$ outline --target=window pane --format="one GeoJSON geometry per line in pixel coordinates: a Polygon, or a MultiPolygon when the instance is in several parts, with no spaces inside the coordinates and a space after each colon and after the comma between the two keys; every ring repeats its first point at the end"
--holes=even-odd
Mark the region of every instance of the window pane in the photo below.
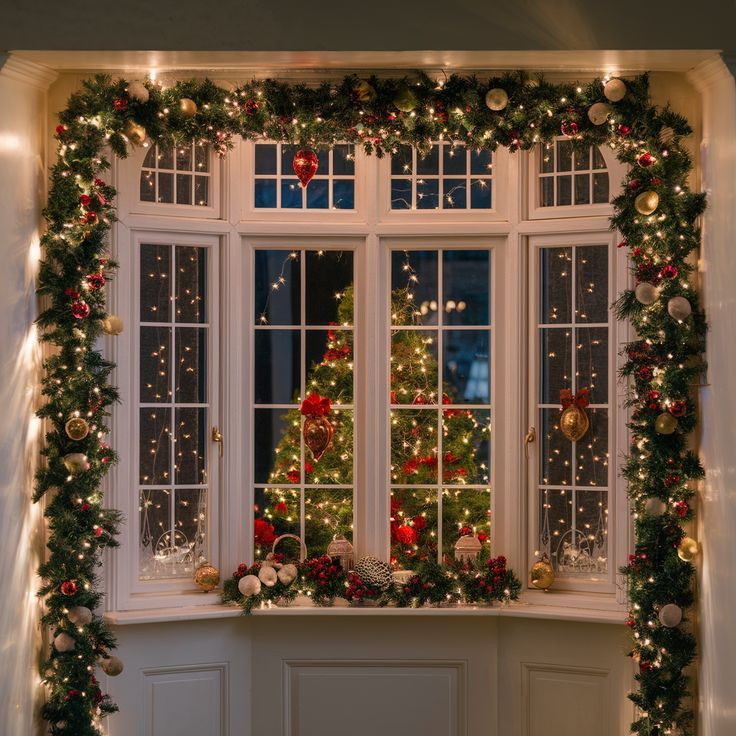
{"type": "Polygon", "coordinates": [[[591,153],[590,148],[581,151],[578,149],[574,151],[574,156],[575,170],[586,170],[590,169],[590,159],[591,153]]]}
{"type": "Polygon", "coordinates": [[[342,536],[351,542],[353,535],[353,495],[351,489],[306,489],[305,494],[305,541],[310,557],[326,554],[329,543],[337,536],[342,536]]]}
{"type": "Polygon", "coordinates": [[[170,320],[171,248],[167,245],[160,245],[142,244],[141,248],[140,263],[140,321],[145,322],[166,322],[170,320]]]}
{"type": "Polygon", "coordinates": [[[296,402],[301,389],[300,378],[300,334],[298,330],[259,330],[255,332],[254,353],[254,362],[255,404],[287,404],[296,402]]]}
{"type": "Polygon", "coordinates": [[[281,184],[281,207],[293,209],[302,207],[302,188],[297,179],[282,179],[281,184]]]}
{"type": "Polygon", "coordinates": [[[171,355],[171,327],[140,327],[139,363],[140,403],[168,403],[171,399],[170,369],[171,355]]]}
{"type": "Polygon", "coordinates": [[[397,179],[395,178],[391,180],[391,209],[412,209],[412,183],[410,179],[397,179]]]}
{"type": "Polygon", "coordinates": [[[571,387],[572,371],[572,330],[568,328],[545,328],[540,330],[540,391],[539,402],[546,404],[558,404],[560,400],[560,390],[571,387]]]}
{"type": "Polygon", "coordinates": [[[473,179],[471,182],[471,209],[490,209],[492,206],[492,181],[489,179],[473,179]]]}
{"type": "Polygon", "coordinates": [[[597,246],[581,246],[576,248],[576,321],[606,323],[609,317],[608,276],[608,247],[604,245],[597,246]]]}
{"type": "Polygon", "coordinates": [[[488,403],[490,399],[490,331],[462,330],[443,331],[443,371],[444,389],[454,403],[488,403]]]}
{"type": "Polygon", "coordinates": [[[557,164],[556,171],[570,171],[572,167],[572,145],[570,141],[565,140],[557,142],[557,164]]]}
{"type": "Polygon", "coordinates": [[[541,206],[554,206],[554,177],[548,176],[540,178],[540,202],[541,206]]]}
{"type": "Polygon", "coordinates": [[[207,403],[207,330],[203,328],[176,327],[175,392],[175,403],[207,403]]]}
{"type": "Polygon", "coordinates": [[[390,520],[391,540],[391,563],[400,569],[411,569],[418,562],[429,559],[436,559],[438,550],[438,521],[437,490],[430,488],[404,489],[394,488],[391,492],[391,516],[390,520]]]}
{"type": "Polygon", "coordinates": [[[479,151],[475,150],[471,150],[470,154],[471,168],[471,173],[476,174],[489,175],[492,169],[492,156],[490,151],[484,149],[479,151]]]}
{"type": "Polygon", "coordinates": [[[438,403],[437,332],[432,330],[398,330],[391,333],[391,404],[404,404],[425,405],[438,403]]]}
{"type": "Polygon", "coordinates": [[[600,486],[604,487],[608,485],[608,411],[604,409],[587,409],[587,413],[590,421],[590,428],[583,438],[576,443],[576,484],[582,486],[600,486]]]}
{"type": "Polygon", "coordinates": [[[339,176],[353,176],[355,172],[355,164],[354,159],[353,146],[347,145],[335,145],[333,151],[333,167],[332,174],[339,176]]]}
{"type": "Polygon", "coordinates": [[[431,147],[430,151],[425,154],[417,153],[417,175],[437,175],[439,172],[439,148],[436,144],[431,147]]]}
{"type": "Polygon", "coordinates": [[[609,177],[608,173],[593,173],[593,203],[607,203],[609,200],[609,177]]]}
{"type": "Polygon", "coordinates": [[[158,173],[158,196],[157,201],[161,203],[174,203],[173,184],[173,174],[167,173],[158,173]]]}
{"type": "Polygon", "coordinates": [[[155,179],[155,173],[148,171],[142,171],[140,177],[140,200],[147,202],[156,202],[155,179]]]}
{"type": "Polygon", "coordinates": [[[589,189],[590,185],[590,174],[583,174],[574,176],[575,182],[575,205],[590,204],[590,193],[589,189]]]}
{"type": "Polygon", "coordinates": [[[443,171],[445,175],[450,174],[465,174],[467,171],[467,152],[464,146],[455,147],[451,145],[443,146],[443,171]]]}
{"type": "Polygon", "coordinates": [[[174,169],[174,149],[173,145],[163,145],[157,144],[157,155],[156,164],[159,169],[174,169]]]}
{"type": "Polygon", "coordinates": [[[181,145],[176,147],[176,169],[180,171],[192,171],[192,145],[181,145]]]}
{"type": "Polygon", "coordinates": [[[397,316],[391,320],[396,324],[413,324],[416,320],[416,313],[423,306],[421,324],[426,325],[437,323],[438,295],[438,251],[392,251],[392,314],[397,316]]]}
{"type": "Polygon", "coordinates": [[[353,479],[353,411],[333,408],[326,418],[332,426],[333,433],[332,438],[321,457],[312,451],[309,447],[305,447],[305,459],[304,466],[306,483],[317,484],[351,484],[353,479]]]}
{"type": "Polygon", "coordinates": [[[254,479],[256,483],[272,483],[279,484],[300,482],[300,466],[301,426],[298,409],[290,411],[283,409],[254,409],[254,425],[257,429],[253,436],[254,446],[254,479]]]}
{"type": "MultiPolygon", "coordinates": [[[[264,143],[255,146],[255,174],[271,174],[275,175],[277,172],[277,148],[276,144],[270,144],[264,143]]],[[[291,172],[291,169],[289,169],[285,171],[291,172]]]]}
{"type": "Polygon", "coordinates": [[[310,330],[306,332],[305,384],[306,392],[316,391],[321,395],[329,395],[334,404],[351,404],[353,400],[353,331],[323,330],[310,330]]]}
{"type": "Polygon", "coordinates": [[[572,203],[571,185],[572,186],[571,176],[559,176],[557,179],[557,206],[565,206],[573,204],[572,203]]]}
{"type": "Polygon", "coordinates": [[[333,183],[333,207],[336,209],[355,209],[354,181],[336,180],[333,183]]]}
{"type": "Polygon", "coordinates": [[[398,485],[437,483],[438,461],[437,454],[438,444],[437,411],[430,409],[421,410],[405,409],[392,409],[391,414],[391,482],[398,485]]]}
{"type": "Polygon", "coordinates": [[[417,182],[417,209],[437,209],[439,206],[439,181],[436,179],[419,179],[417,182]]]}
{"type": "Polygon", "coordinates": [[[307,209],[327,209],[329,206],[329,181],[326,179],[313,179],[306,190],[307,200],[307,209]]]}
{"type": "MultiPolygon", "coordinates": [[[[254,551],[256,559],[264,559],[272,550],[274,541],[281,535],[288,534],[300,535],[300,490],[291,488],[255,488],[254,519],[254,551]]],[[[298,560],[300,553],[299,545],[291,538],[278,543],[277,551],[286,555],[286,559],[298,560]]]]}
{"type": "Polygon", "coordinates": [[[197,566],[206,561],[206,530],[207,492],[205,488],[200,489],[178,489],[175,493],[175,527],[178,544],[182,547],[190,549],[192,553],[187,561],[188,565],[181,573],[192,574],[197,566]]]}
{"type": "Polygon", "coordinates": [[[155,408],[141,408],[139,415],[139,441],[140,485],[169,485],[171,481],[171,412],[169,408],[159,407],[155,408]]]}
{"type": "Polygon", "coordinates": [[[207,206],[209,202],[209,178],[204,176],[195,176],[195,186],[194,203],[198,206],[207,206]]]}
{"type": "Polygon", "coordinates": [[[540,485],[558,486],[572,484],[571,444],[562,434],[559,428],[560,409],[556,408],[540,409],[540,485]]]}
{"type": "Polygon", "coordinates": [[[306,322],[311,325],[352,324],[352,291],[351,287],[353,278],[353,256],[352,251],[310,250],[305,252],[306,264],[306,322]],[[349,290],[348,303],[344,303],[344,295],[349,290]]]}
{"type": "Polygon", "coordinates": [[[413,150],[411,146],[402,144],[398,146],[398,151],[391,158],[391,175],[411,174],[413,173],[412,158],[413,150]]]}
{"type": "Polygon", "coordinates": [[[272,208],[277,206],[276,193],[276,180],[258,179],[255,182],[255,208],[272,208]]]}
{"type": "MultiPolygon", "coordinates": [[[[140,580],[169,577],[172,571],[171,566],[173,562],[175,573],[176,563],[171,553],[172,538],[171,523],[171,491],[167,489],[145,489],[140,491],[139,500],[140,522],[139,571],[140,580]]],[[[186,550],[182,556],[186,557],[186,550]]]]}
{"type": "Polygon", "coordinates": [[[476,535],[481,543],[481,551],[479,558],[482,563],[490,557],[490,542],[491,498],[490,489],[444,488],[442,495],[442,517],[443,559],[455,559],[455,547],[460,538],[472,534],[476,535]]]}
{"type": "Polygon", "coordinates": [[[207,251],[204,247],[176,246],[176,293],[175,297],[176,305],[176,322],[203,323],[207,321],[206,304],[204,298],[207,277],[206,268],[207,251]]]}
{"type": "Polygon", "coordinates": [[[540,161],[540,172],[545,173],[550,173],[554,172],[554,165],[555,161],[554,150],[554,146],[550,144],[546,144],[541,147],[539,159],[540,161]]]}
{"type": "MultiPolygon", "coordinates": [[[[443,318],[446,324],[458,325],[489,324],[490,320],[490,253],[486,250],[445,250],[443,254],[443,318]]],[[[412,264],[414,259],[412,254],[412,264]]]]}
{"type": "Polygon", "coordinates": [[[593,165],[593,169],[605,169],[606,167],[605,161],[599,149],[596,145],[592,147],[593,165]]]}
{"type": "Polygon", "coordinates": [[[541,248],[540,253],[540,322],[549,324],[570,323],[572,319],[572,248],[541,248]]]}
{"type": "Polygon", "coordinates": [[[599,328],[581,328],[577,330],[577,354],[576,358],[577,372],[576,382],[578,386],[589,388],[591,404],[608,403],[609,373],[609,350],[608,327],[599,328]]]}
{"type": "Polygon", "coordinates": [[[442,183],[443,199],[444,197],[443,207],[446,209],[467,209],[467,202],[466,179],[443,179],[442,183]]]}
{"type": "Polygon", "coordinates": [[[289,250],[256,250],[255,255],[255,311],[257,323],[266,322],[270,324],[300,324],[300,261],[298,257],[292,257],[289,250]]]}
{"type": "Polygon", "coordinates": [[[203,144],[195,144],[195,165],[196,171],[204,173],[209,171],[209,150],[207,146],[203,144]]]}
{"type": "Polygon", "coordinates": [[[562,554],[564,543],[570,539],[572,526],[573,508],[573,492],[569,489],[541,489],[539,495],[539,517],[540,521],[539,552],[548,555],[557,572],[560,572],[558,556],[562,554]]]}
{"type": "Polygon", "coordinates": [[[442,431],[442,450],[441,463],[443,484],[488,484],[490,471],[490,411],[473,409],[465,411],[444,410],[443,414],[442,431]]]}
{"type": "Polygon", "coordinates": [[[190,485],[203,484],[207,482],[206,469],[206,444],[207,434],[206,409],[194,408],[177,408],[175,424],[175,484],[180,485],[190,485]]]}

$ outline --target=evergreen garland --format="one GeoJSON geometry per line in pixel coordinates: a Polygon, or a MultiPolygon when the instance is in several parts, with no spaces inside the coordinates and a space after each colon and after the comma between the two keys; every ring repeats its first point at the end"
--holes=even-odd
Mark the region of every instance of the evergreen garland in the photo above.
{"type": "Polygon", "coordinates": [[[689,690],[684,670],[696,655],[693,635],[684,625],[664,626],[656,615],[666,605],[691,606],[694,565],[677,557],[684,523],[692,519],[692,482],[704,474],[696,456],[687,449],[687,436],[697,424],[691,386],[700,372],[705,325],[695,293],[686,280],[693,269],[690,256],[699,246],[698,218],[704,208],[704,196],[689,191],[686,179],[693,166],[680,140],[692,131],[681,115],[650,106],[646,75],[626,80],[627,95],[612,104],[608,122],[593,126],[586,113],[592,104],[605,101],[601,79],[582,85],[553,83],[518,72],[486,80],[455,75],[438,82],[419,72],[412,79],[345,78],[340,84],[290,85],[272,80],[255,80],[229,92],[206,80],[185,81],[165,89],[147,81],[147,95],[128,95],[128,82],[98,75],[71,97],[57,129],[59,159],[52,169],[38,290],[49,304],[38,319],[43,338],[55,351],[44,363],[43,393],[47,401],[38,413],[47,423],[45,465],[37,474],[35,499],[46,497],[49,556],[39,570],[47,611],[43,619],[55,634],[73,637],[74,650],[53,648],[41,668],[49,693],[43,713],[54,736],[98,736],[98,717],[115,710],[94,679],[95,664],[115,643],[100,616],[80,626],[79,608],[94,610],[103,599],[95,573],[102,547],[114,545],[120,514],[104,508],[100,484],[117,455],[105,444],[106,418],[118,394],[108,380],[113,367],[94,347],[106,315],[104,283],[116,267],[106,256],[105,237],[114,219],[113,190],[99,176],[109,165],[103,150],[125,158],[130,141],[205,141],[225,155],[235,135],[323,148],[339,142],[355,143],[380,157],[407,143],[425,151],[433,140],[444,139],[477,148],[528,149],[567,133],[575,146],[609,145],[630,169],[621,194],[614,199],[612,226],[623,234],[636,280],[657,287],[655,302],[644,306],[629,290],[617,302],[618,318],[631,320],[639,339],[626,346],[623,373],[630,381],[632,447],[625,469],[635,513],[636,550],[624,572],[628,578],[635,657],[640,661],[639,690],[630,696],[640,709],[632,730],[643,736],[661,736],[676,729],[690,734],[692,713],[683,701],[689,690]],[[644,191],[656,191],[660,204],[650,217],[638,213],[635,198],[644,191]],[[504,89],[510,101],[503,111],[491,111],[483,102],[490,87],[504,89]],[[64,429],[69,418],[84,418],[91,430],[83,439],[72,439],[64,429]],[[685,297],[693,310],[680,322],[667,312],[672,297],[685,297]],[[678,420],[671,435],[658,432],[655,425],[663,414],[678,420]],[[198,106],[193,116],[179,105],[184,97],[198,106]],[[656,499],[664,506],[664,513],[650,513],[656,499]]]}

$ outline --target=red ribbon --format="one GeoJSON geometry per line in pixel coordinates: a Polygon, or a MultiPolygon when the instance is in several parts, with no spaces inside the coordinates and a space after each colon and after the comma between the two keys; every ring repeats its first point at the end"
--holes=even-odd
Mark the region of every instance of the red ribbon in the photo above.
{"type": "Polygon", "coordinates": [[[574,405],[581,409],[586,408],[589,404],[589,388],[581,388],[577,394],[573,394],[570,389],[562,389],[560,392],[560,399],[563,409],[566,409],[571,406],[574,405]]]}
{"type": "Polygon", "coordinates": [[[301,403],[301,414],[312,418],[325,416],[330,413],[331,405],[331,399],[328,397],[323,397],[318,393],[314,392],[307,395],[306,399],[301,403]]]}

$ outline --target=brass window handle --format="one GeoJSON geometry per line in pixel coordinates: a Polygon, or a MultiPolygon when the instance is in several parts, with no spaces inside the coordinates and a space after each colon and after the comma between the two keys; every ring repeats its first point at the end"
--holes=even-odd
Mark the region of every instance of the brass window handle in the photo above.
{"type": "Polygon", "coordinates": [[[534,426],[530,426],[525,436],[524,441],[524,450],[525,458],[528,459],[529,455],[529,444],[536,441],[536,430],[534,426]]]}
{"type": "Polygon", "coordinates": [[[212,442],[219,443],[219,457],[222,458],[224,453],[224,438],[222,433],[217,426],[213,426],[211,432],[211,436],[212,442]]]}

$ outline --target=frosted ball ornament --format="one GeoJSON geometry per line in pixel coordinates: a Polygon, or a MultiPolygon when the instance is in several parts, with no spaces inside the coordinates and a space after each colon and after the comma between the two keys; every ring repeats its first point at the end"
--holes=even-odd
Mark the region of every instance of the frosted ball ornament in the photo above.
{"type": "Polygon", "coordinates": [[[650,497],[645,500],[643,507],[644,515],[651,517],[659,517],[665,514],[667,510],[667,504],[659,498],[654,497],[650,497]]]}
{"type": "Polygon", "coordinates": [[[659,205],[659,195],[653,191],[645,191],[638,195],[635,200],[635,208],[638,213],[647,216],[653,214],[659,205]]]}
{"type": "Polygon", "coordinates": [[[79,626],[87,625],[92,622],[93,615],[91,610],[84,606],[77,606],[70,609],[67,615],[68,620],[72,623],[79,626]]]}
{"type": "Polygon", "coordinates": [[[66,632],[62,632],[54,638],[54,646],[57,651],[63,653],[74,651],[76,644],[75,639],[66,632]]]}
{"type": "Polygon", "coordinates": [[[591,122],[592,123],[597,126],[605,124],[613,110],[607,103],[597,102],[592,105],[588,110],[588,117],[591,122]]]}
{"type": "Polygon", "coordinates": [[[254,596],[259,594],[261,590],[261,583],[257,575],[247,575],[240,579],[238,583],[238,587],[239,591],[243,596],[248,597],[254,596]]]}
{"type": "Polygon", "coordinates": [[[141,103],[145,103],[149,101],[150,95],[149,91],[141,81],[136,80],[129,83],[127,90],[128,96],[129,98],[141,103]]]}
{"type": "Polygon", "coordinates": [[[180,111],[184,118],[189,119],[193,118],[197,113],[198,108],[195,102],[191,99],[186,97],[181,99],[179,103],[179,107],[180,111]]]}
{"type": "Polygon", "coordinates": [[[603,91],[606,98],[612,102],[617,102],[623,99],[626,94],[627,89],[625,83],[620,79],[614,78],[609,80],[605,83],[603,91]]]}
{"type": "Polygon", "coordinates": [[[635,289],[635,296],[638,302],[646,306],[653,304],[658,299],[659,291],[657,287],[648,282],[640,282],[635,289]]]}
{"type": "Polygon", "coordinates": [[[101,325],[102,329],[105,334],[116,336],[122,333],[124,329],[124,324],[122,319],[116,315],[108,315],[102,320],[101,325]]]}
{"type": "Polygon", "coordinates": [[[502,88],[492,88],[485,94],[485,103],[488,108],[493,111],[501,111],[507,107],[509,100],[508,94],[502,88]]]}
{"type": "Polygon", "coordinates": [[[659,415],[655,422],[655,431],[659,434],[666,435],[670,435],[674,433],[678,425],[678,420],[668,412],[659,415]]]}
{"type": "Polygon", "coordinates": [[[265,566],[260,569],[258,573],[258,578],[262,584],[268,587],[273,587],[278,580],[278,575],[276,569],[270,566],[265,566]]]}
{"type": "Polygon", "coordinates": [[[289,585],[296,579],[298,572],[296,565],[289,563],[282,566],[277,573],[278,580],[284,585],[289,585]]]}
{"type": "Polygon", "coordinates": [[[679,625],[682,620],[683,612],[681,608],[675,604],[666,604],[658,611],[658,617],[663,626],[669,628],[673,628],[679,625]]]}
{"type": "Polygon", "coordinates": [[[697,541],[689,537],[684,537],[678,545],[677,552],[679,558],[684,561],[691,561],[698,555],[698,545],[697,541]]]}
{"type": "Polygon", "coordinates": [[[88,422],[84,419],[80,417],[71,417],[65,424],[65,432],[69,438],[75,441],[81,441],[88,436],[90,429],[88,422]]]}
{"type": "Polygon", "coordinates": [[[680,296],[676,296],[669,299],[667,307],[669,313],[672,318],[681,322],[688,318],[692,312],[692,308],[690,302],[684,297],[680,296]]]}
{"type": "Polygon", "coordinates": [[[112,655],[100,659],[100,668],[109,676],[118,676],[123,672],[124,666],[123,662],[119,657],[112,655]]]}

